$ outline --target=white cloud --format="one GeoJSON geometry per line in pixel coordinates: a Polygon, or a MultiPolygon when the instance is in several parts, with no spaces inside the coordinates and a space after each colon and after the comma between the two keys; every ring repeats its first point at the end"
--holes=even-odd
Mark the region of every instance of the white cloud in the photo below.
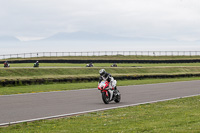
{"type": "Polygon", "coordinates": [[[56,0],[9,0],[5,1],[1,0],[0,3],[0,35],[12,35],[27,38],[35,38],[47,36],[60,32],[67,32],[84,31],[97,32],[127,36],[140,37],[153,38],[185,40],[200,40],[200,0],[126,0],[56,0]]]}

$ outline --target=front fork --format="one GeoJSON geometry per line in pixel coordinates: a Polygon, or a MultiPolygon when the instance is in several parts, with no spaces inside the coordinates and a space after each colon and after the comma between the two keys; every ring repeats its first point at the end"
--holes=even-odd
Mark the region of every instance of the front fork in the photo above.
{"type": "Polygon", "coordinates": [[[106,96],[110,96],[108,95],[108,91],[106,90],[102,90],[101,93],[104,92],[106,93],[106,96]]]}
{"type": "Polygon", "coordinates": [[[113,90],[102,90],[101,92],[105,92],[107,97],[109,97],[110,101],[113,100],[113,92],[114,92],[113,90]],[[110,93],[108,94],[108,93],[110,93]],[[110,94],[110,95],[109,95],[110,94]],[[110,96],[110,97],[109,97],[110,96]]]}

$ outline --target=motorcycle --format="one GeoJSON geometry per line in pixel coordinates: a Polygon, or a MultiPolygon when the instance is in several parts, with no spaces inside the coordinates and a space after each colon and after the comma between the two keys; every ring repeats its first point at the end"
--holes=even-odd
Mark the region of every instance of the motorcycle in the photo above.
{"type": "Polygon", "coordinates": [[[8,64],[4,64],[4,67],[10,67],[10,65],[8,64]]]}
{"type": "Polygon", "coordinates": [[[39,64],[36,63],[35,62],[33,67],[39,67],[39,64]]]}
{"type": "Polygon", "coordinates": [[[94,67],[94,65],[92,64],[86,64],[86,67],[94,67]]]}
{"type": "Polygon", "coordinates": [[[111,65],[111,67],[117,67],[117,64],[113,63],[115,64],[111,65]]]}
{"type": "MultiPolygon", "coordinates": [[[[114,87],[110,88],[109,87],[109,82],[107,81],[103,81],[105,80],[101,81],[101,83],[99,83],[98,87],[98,91],[99,89],[102,95],[102,99],[105,104],[110,104],[108,103],[114,100],[116,103],[119,103],[121,99],[121,95],[119,91],[120,90],[115,90],[114,87]]],[[[114,81],[116,85],[116,80],[114,80],[114,81]]]]}

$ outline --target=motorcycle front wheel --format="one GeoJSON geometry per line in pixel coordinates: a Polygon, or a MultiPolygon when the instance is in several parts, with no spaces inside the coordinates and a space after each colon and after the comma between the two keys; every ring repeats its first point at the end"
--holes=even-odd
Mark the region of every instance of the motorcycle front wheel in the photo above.
{"type": "Polygon", "coordinates": [[[109,100],[110,102],[109,97],[110,96],[106,96],[106,92],[102,92],[102,99],[105,104],[109,104],[109,100]]]}

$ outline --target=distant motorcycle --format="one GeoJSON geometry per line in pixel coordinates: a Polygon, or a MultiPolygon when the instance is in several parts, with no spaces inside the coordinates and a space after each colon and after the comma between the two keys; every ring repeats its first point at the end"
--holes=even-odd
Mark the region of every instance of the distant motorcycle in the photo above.
{"type": "Polygon", "coordinates": [[[103,81],[105,80],[101,81],[101,83],[99,83],[98,88],[101,92],[102,96],[102,99],[105,104],[110,104],[108,103],[114,100],[116,103],[119,103],[121,99],[121,95],[119,91],[120,90],[114,90],[114,88],[109,88],[109,82],[107,81],[103,81]]]}
{"type": "Polygon", "coordinates": [[[115,64],[111,65],[111,67],[117,67],[117,64],[113,63],[115,64]]]}
{"type": "Polygon", "coordinates": [[[4,64],[4,67],[10,67],[10,65],[8,64],[4,64]]]}
{"type": "Polygon", "coordinates": [[[39,64],[36,63],[35,62],[33,67],[39,67],[39,64]]]}
{"type": "Polygon", "coordinates": [[[86,67],[94,67],[94,65],[92,64],[87,64],[86,67]]]}

